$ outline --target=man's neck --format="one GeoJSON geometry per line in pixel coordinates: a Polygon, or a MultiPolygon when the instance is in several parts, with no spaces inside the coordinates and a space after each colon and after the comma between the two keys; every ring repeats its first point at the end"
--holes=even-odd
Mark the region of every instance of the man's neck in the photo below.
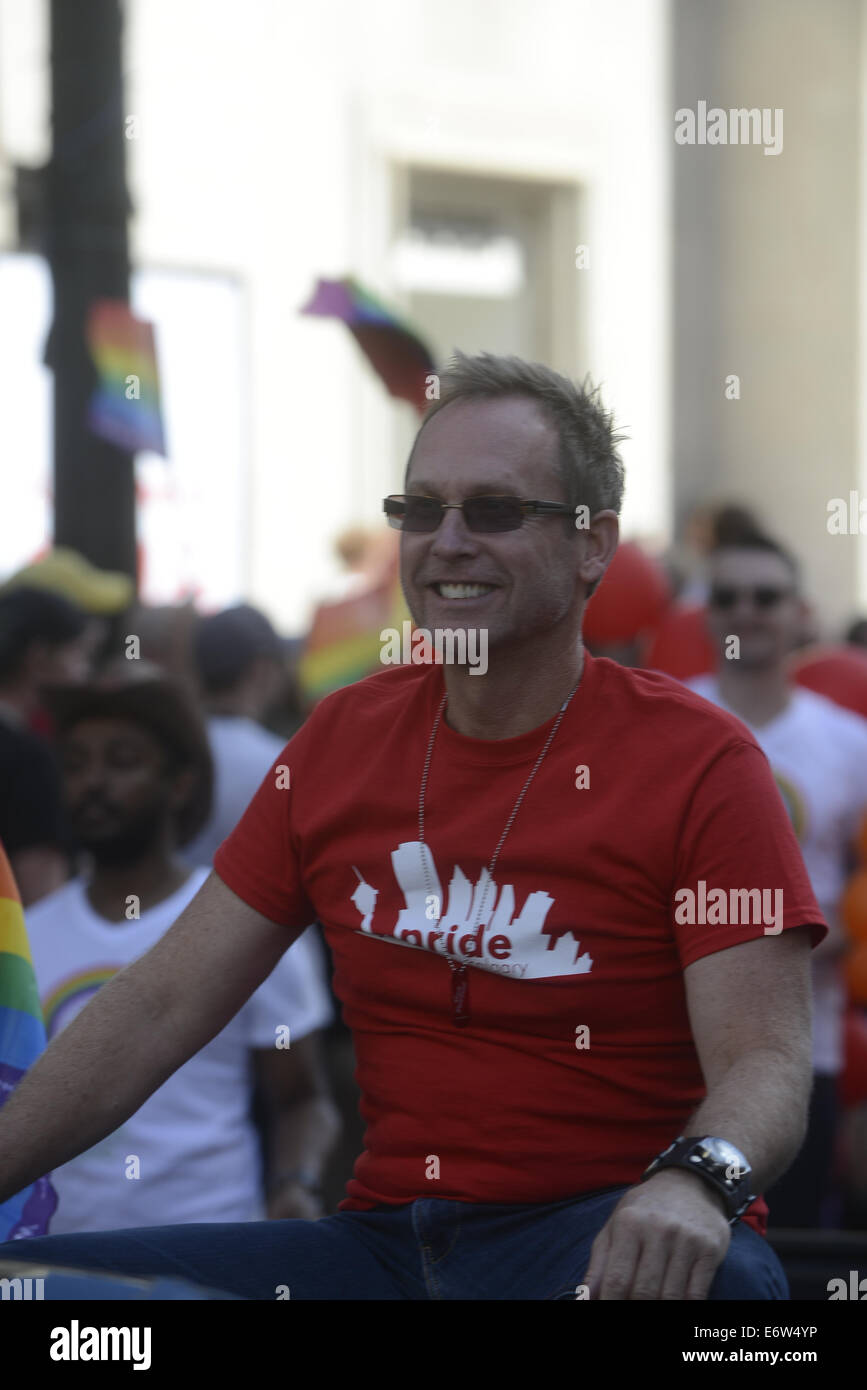
{"type": "Polygon", "coordinates": [[[472,738],[495,740],[517,737],[544,724],[558,712],[584,671],[585,653],[579,638],[576,645],[531,664],[524,657],[520,664],[501,652],[494,655],[484,675],[472,675],[470,669],[449,665],[443,668],[448,699],[444,717],[447,724],[458,733],[472,738]]]}
{"type": "Polygon", "coordinates": [[[169,852],[151,851],[127,865],[95,865],[86,887],[86,895],[94,911],[106,920],[119,923],[133,920],[177,892],[189,877],[191,870],[169,852]]]}
{"type": "Polygon", "coordinates": [[[718,669],[717,678],[720,694],[726,705],[747,724],[759,728],[771,722],[786,710],[791,698],[791,688],[787,679],[785,668],[781,665],[758,671],[745,670],[735,662],[726,662],[718,669]]]}

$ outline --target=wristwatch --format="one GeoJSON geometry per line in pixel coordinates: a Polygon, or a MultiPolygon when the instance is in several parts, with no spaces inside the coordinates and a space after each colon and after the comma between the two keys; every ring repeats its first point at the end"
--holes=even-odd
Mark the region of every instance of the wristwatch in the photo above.
{"type": "Polygon", "coordinates": [[[716,1190],[722,1197],[730,1225],[734,1226],[756,1197],[750,1190],[751,1168],[745,1156],[729,1141],[714,1137],[680,1136],[652,1161],[642,1176],[642,1182],[666,1168],[679,1168],[694,1172],[716,1190]]]}

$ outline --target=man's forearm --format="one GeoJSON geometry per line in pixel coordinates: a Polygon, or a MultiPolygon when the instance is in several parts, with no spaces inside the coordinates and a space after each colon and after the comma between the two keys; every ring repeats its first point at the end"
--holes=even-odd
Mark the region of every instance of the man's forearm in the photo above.
{"type": "Polygon", "coordinates": [[[5,1199],[47,1172],[79,1155],[119,1127],[171,1075],[218,1034],[264,980],[300,932],[275,923],[244,903],[212,873],[170,929],[142,956],[111,979],[44,1052],[0,1111],[0,1201],[5,1199]]]}
{"type": "Polygon", "coordinates": [[[81,1153],[119,1127],[185,1059],[183,1044],[165,1001],[157,998],[138,962],[111,979],[39,1057],[0,1111],[0,1202],[35,1180],[81,1153]]]}
{"type": "Polygon", "coordinates": [[[751,1052],[738,1059],[715,1084],[687,1123],[682,1133],[698,1136],[713,1136],[728,1140],[741,1150],[752,1168],[752,1190],[758,1194],[770,1187],[792,1163],[804,1139],[812,1077],[809,1047],[786,1053],[773,1050],[751,1052]]]}
{"type": "Polygon", "coordinates": [[[269,1186],[283,1174],[303,1170],[320,1179],[327,1160],[339,1136],[341,1129],[339,1112],[331,1099],[326,1095],[316,1095],[303,1098],[278,1110],[272,1117],[268,1147],[267,1182],[269,1186]]]}

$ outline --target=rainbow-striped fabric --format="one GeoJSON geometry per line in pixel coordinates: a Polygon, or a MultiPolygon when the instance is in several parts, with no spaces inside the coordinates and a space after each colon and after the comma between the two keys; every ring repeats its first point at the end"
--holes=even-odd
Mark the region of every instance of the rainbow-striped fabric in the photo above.
{"type": "Polygon", "coordinates": [[[88,425],[94,433],[128,451],[150,450],[166,456],[166,449],[154,331],[153,324],[135,317],[125,301],[99,300],[91,304],[87,324],[87,342],[98,377],[97,387],[89,406],[88,425]]]}
{"type": "Polygon", "coordinates": [[[402,622],[410,617],[401,588],[395,551],[392,564],[379,584],[363,592],[336,602],[322,604],[317,607],[298,667],[298,683],[304,699],[311,706],[331,692],[381,670],[382,628],[400,629],[402,622]]]}
{"type": "Polygon", "coordinates": [[[418,330],[395,310],[377,297],[351,276],[339,280],[319,279],[311,297],[301,310],[302,314],[337,318],[346,325],[391,396],[407,401],[422,414],[434,397],[428,393],[436,368],[432,351],[418,330]]]}
{"type": "MultiPolygon", "coordinates": [[[[45,1031],[20,898],[8,860],[0,844],[0,1107],[5,1101],[45,1046],[45,1031]]],[[[51,1217],[57,1205],[57,1195],[47,1177],[41,1178],[0,1205],[0,1242],[46,1234],[51,1217]]]]}

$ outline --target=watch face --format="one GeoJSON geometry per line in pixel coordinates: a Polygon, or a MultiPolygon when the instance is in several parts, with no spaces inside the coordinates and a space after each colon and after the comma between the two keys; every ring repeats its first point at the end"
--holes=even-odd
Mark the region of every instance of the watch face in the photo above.
{"type": "Polygon", "coordinates": [[[731,1181],[738,1181],[751,1171],[744,1156],[735,1146],[724,1140],[713,1138],[706,1138],[701,1142],[700,1147],[711,1159],[723,1169],[726,1180],[731,1181]]]}

